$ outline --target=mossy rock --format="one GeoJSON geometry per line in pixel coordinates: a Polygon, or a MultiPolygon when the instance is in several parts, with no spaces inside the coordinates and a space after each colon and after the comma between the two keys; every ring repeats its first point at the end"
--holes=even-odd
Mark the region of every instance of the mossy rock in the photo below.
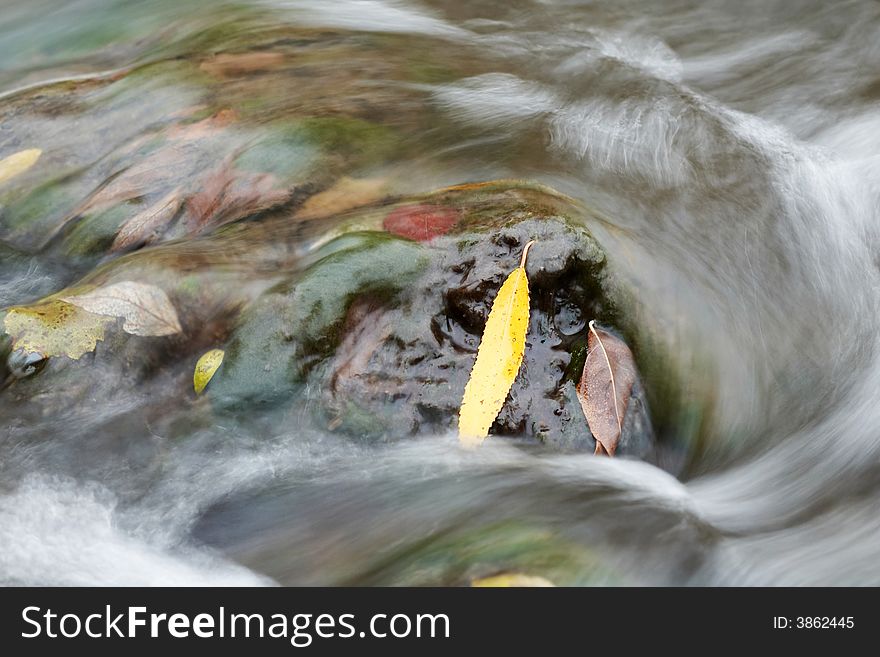
{"type": "MultiPolygon", "coordinates": [[[[411,435],[455,430],[461,398],[494,296],[504,279],[518,264],[524,243],[535,238],[528,267],[532,305],[525,358],[504,407],[493,425],[492,434],[531,438],[560,451],[592,451],[595,445],[573,390],[581,371],[571,372],[571,358],[587,343],[587,323],[593,319],[611,326],[618,311],[605,290],[605,256],[588,231],[559,216],[541,216],[533,209],[517,221],[499,205],[497,215],[505,217],[502,229],[489,224],[482,232],[470,231],[438,237],[430,241],[428,266],[390,302],[364,290],[351,302],[335,352],[323,356],[309,374],[305,403],[316,410],[319,422],[336,431],[388,441],[411,435]]],[[[646,457],[654,443],[643,389],[639,386],[634,394],[632,426],[624,433],[621,452],[646,457]]]]}
{"type": "Polygon", "coordinates": [[[324,246],[326,254],[292,280],[268,291],[245,310],[228,344],[223,367],[211,383],[210,396],[223,406],[256,403],[273,403],[289,399],[304,381],[309,370],[321,358],[331,353],[338,340],[338,334],[350,303],[358,295],[371,294],[391,299],[410,282],[414,274],[426,265],[426,256],[418,245],[379,232],[345,237],[324,246]]]}

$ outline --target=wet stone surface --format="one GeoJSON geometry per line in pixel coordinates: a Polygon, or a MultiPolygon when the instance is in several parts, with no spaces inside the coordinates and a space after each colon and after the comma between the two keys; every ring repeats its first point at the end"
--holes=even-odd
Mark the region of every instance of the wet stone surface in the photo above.
{"type": "MultiPolygon", "coordinates": [[[[431,263],[394,306],[370,295],[358,296],[348,310],[339,349],[315,369],[309,379],[319,378],[323,385],[309,386],[322,391],[319,398],[331,428],[361,434],[370,425],[372,434],[387,437],[450,430],[457,426],[457,413],[492,301],[504,279],[518,264],[522,249],[528,239],[536,239],[527,268],[531,291],[531,313],[524,360],[507,402],[490,430],[493,435],[524,436],[561,450],[593,450],[594,443],[574,392],[588,322],[612,314],[602,292],[602,255],[585,231],[570,228],[562,220],[525,221],[495,233],[485,240],[463,236],[437,238],[431,245],[431,263]]],[[[649,422],[634,417],[626,432],[621,453],[645,456],[651,443],[649,422]]],[[[635,391],[634,416],[644,408],[643,392],[635,391]]]]}
{"type": "MultiPolygon", "coordinates": [[[[497,182],[489,186],[451,188],[420,198],[362,208],[329,226],[308,256],[292,257],[286,244],[301,235],[298,225],[281,219],[247,224],[232,232],[220,232],[194,247],[169,246],[147,249],[113,262],[95,275],[97,284],[129,279],[150,280],[166,291],[179,310],[184,333],[168,338],[143,338],[123,334],[114,325],[95,351],[76,361],[54,357],[34,367],[6,343],[9,406],[4,416],[23,428],[39,416],[64,421],[96,417],[109,436],[122,408],[153,400],[148,441],[157,430],[170,437],[185,437],[189,426],[211,421],[257,422],[276,431],[300,424],[369,444],[456,432],[459,408],[492,303],[503,281],[519,264],[524,244],[536,240],[529,256],[530,317],[523,363],[506,402],[489,432],[498,440],[511,439],[524,446],[566,452],[592,452],[596,446],[575,392],[585,359],[590,320],[613,332],[626,311],[611,280],[603,250],[576,217],[580,210],[544,189],[497,182]],[[199,401],[191,391],[192,364],[208,348],[224,348],[226,358],[199,401]],[[222,278],[240,267],[270,272],[250,286],[231,286],[222,278]],[[424,219],[424,207],[447,219],[439,229],[411,238],[409,228],[424,219]],[[389,215],[402,220],[406,237],[382,230],[389,215]],[[193,422],[171,422],[169,408],[186,409],[193,422]]],[[[654,441],[644,386],[637,381],[628,405],[618,455],[654,460],[654,441]]]]}
{"type": "MultiPolygon", "coordinates": [[[[262,404],[306,408],[317,426],[364,441],[389,440],[456,430],[459,407],[492,302],[504,278],[518,265],[524,243],[537,239],[529,260],[531,311],[524,361],[508,398],[491,431],[492,435],[516,437],[564,451],[592,451],[595,445],[574,391],[585,357],[589,320],[605,325],[613,321],[616,310],[605,292],[605,257],[588,232],[558,216],[516,221],[504,227],[445,235],[420,244],[387,236],[357,236],[360,241],[319,261],[295,281],[271,291],[249,308],[229,343],[226,362],[212,383],[211,394],[219,407],[238,412],[243,405],[262,404]]],[[[636,385],[626,419],[619,454],[650,458],[653,439],[643,387],[636,385]]]]}

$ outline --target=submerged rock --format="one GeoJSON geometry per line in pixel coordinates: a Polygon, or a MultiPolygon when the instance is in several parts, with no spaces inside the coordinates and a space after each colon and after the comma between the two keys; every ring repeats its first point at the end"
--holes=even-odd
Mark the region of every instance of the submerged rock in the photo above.
{"type": "MultiPolygon", "coordinates": [[[[589,321],[594,320],[611,331],[628,312],[609,271],[604,252],[584,224],[586,209],[543,187],[513,182],[460,186],[414,198],[386,199],[328,222],[323,233],[308,237],[313,227],[283,218],[241,224],[198,241],[154,247],[111,262],[50,300],[122,281],[136,280],[163,289],[180,316],[181,333],[162,337],[129,336],[114,322],[92,352],[74,361],[61,356],[34,368],[25,355],[9,356],[10,367],[24,372],[6,392],[21,406],[60,418],[86,414],[102,406],[152,404],[164,410],[193,403],[192,366],[207,348],[223,348],[226,356],[197,407],[240,419],[272,416],[282,429],[292,418],[318,429],[373,442],[454,431],[461,401],[492,302],[503,280],[518,264],[525,242],[535,240],[527,267],[531,292],[531,310],[524,361],[506,402],[490,431],[492,435],[514,437],[562,451],[593,451],[595,444],[575,393],[585,357],[589,321]],[[418,207],[421,214],[430,206],[432,217],[443,217],[443,230],[414,240],[383,230],[418,207]],[[294,245],[311,239],[314,248],[298,254],[294,245]]],[[[618,453],[652,459],[654,440],[645,387],[638,382],[632,392],[618,453]]]]}
{"type": "MultiPolygon", "coordinates": [[[[638,329],[627,322],[629,305],[610,281],[605,255],[586,226],[594,217],[574,201],[537,185],[514,181],[469,183],[426,194],[412,194],[447,165],[454,171],[468,170],[444,149],[452,126],[431,103],[430,84],[477,74],[481,65],[463,45],[452,54],[442,39],[419,39],[418,48],[404,36],[373,38],[287,27],[255,31],[243,42],[197,43],[186,57],[164,57],[114,75],[24,90],[3,102],[0,112],[20,147],[45,146],[40,163],[0,192],[0,244],[15,251],[18,272],[31,254],[60,266],[29,294],[6,294],[10,306],[52,301],[122,282],[147,283],[166,293],[180,318],[181,332],[164,336],[132,336],[113,317],[84,344],[82,357],[19,351],[28,340],[7,336],[3,419],[28,428],[36,417],[84,428],[113,420],[120,408],[149,409],[151,433],[171,423],[162,417],[204,413],[265,421],[279,431],[295,419],[323,430],[373,442],[452,431],[489,310],[502,281],[517,264],[525,241],[538,240],[529,263],[532,310],[523,365],[491,432],[566,451],[592,451],[594,442],[575,394],[591,319],[637,345],[638,329]],[[192,370],[199,356],[212,347],[225,349],[225,359],[200,400],[193,399],[192,370]],[[42,143],[41,120],[57,126],[51,146],[42,143]],[[80,130],[59,129],[75,122],[80,130]]],[[[649,458],[653,439],[644,386],[634,386],[619,453],[649,458]]]]}
{"type": "MultiPolygon", "coordinates": [[[[28,252],[51,250],[57,258],[87,269],[108,253],[118,254],[154,244],[205,234],[223,225],[267,213],[295,210],[307,196],[330,188],[347,176],[365,176],[432,146],[421,137],[436,121],[428,105],[422,65],[435,59],[431,52],[447,51],[444,40],[421,40],[418,49],[380,47],[355,35],[326,33],[289,26],[243,28],[240,39],[218,34],[203,34],[186,48],[185,58],[168,52],[143,65],[105,75],[26,88],[0,102],[0,119],[9,135],[15,148],[41,147],[45,151],[37,166],[11,184],[0,181],[0,240],[28,252]]],[[[462,52],[448,59],[446,77],[457,77],[459,68],[474,66],[462,52]]]]}
{"type": "Polygon", "coordinates": [[[358,295],[380,295],[392,301],[396,292],[409,284],[414,272],[425,266],[427,259],[418,247],[407,241],[391,238],[381,233],[364,233],[341,238],[323,247],[324,256],[304,272],[268,291],[243,313],[231,339],[225,348],[226,354],[223,370],[212,381],[210,395],[221,403],[245,409],[248,405],[290,401],[299,384],[305,383],[308,370],[321,358],[330,355],[337,344],[347,308],[358,295]]]}
{"type": "MultiPolygon", "coordinates": [[[[506,402],[490,433],[530,438],[560,451],[592,451],[595,444],[574,391],[583,365],[589,320],[613,326],[619,310],[607,281],[605,255],[588,230],[573,219],[579,211],[573,204],[563,213],[564,199],[537,188],[502,184],[493,187],[452,189],[433,195],[432,201],[444,203],[434,215],[460,217],[453,228],[424,241],[414,242],[376,231],[345,234],[321,247],[329,253],[293,279],[267,292],[245,311],[227,346],[226,364],[213,380],[210,395],[220,407],[235,413],[253,403],[285,404],[309,410],[316,425],[361,439],[386,440],[452,430],[492,301],[506,275],[517,266],[525,242],[536,240],[528,267],[532,304],[524,362],[506,402]]],[[[619,453],[649,458],[654,444],[644,387],[634,387],[619,453]]],[[[400,212],[392,207],[385,215],[399,218],[400,212]]]]}
{"type": "MultiPolygon", "coordinates": [[[[593,450],[594,443],[573,390],[580,373],[576,359],[586,339],[587,323],[592,319],[606,321],[614,316],[614,307],[602,289],[603,255],[586,230],[574,228],[559,217],[523,220],[497,230],[436,238],[427,250],[431,264],[393,300],[364,290],[348,308],[336,352],[319,362],[308,375],[308,401],[315,401],[329,428],[359,436],[367,435],[387,439],[413,434],[444,432],[455,428],[463,389],[468,379],[491,304],[505,276],[517,266],[523,246],[530,239],[537,240],[528,267],[532,304],[523,363],[503,409],[491,428],[491,435],[528,436],[560,450],[593,450]]],[[[626,426],[621,453],[645,456],[653,443],[645,406],[643,389],[634,391],[633,420],[626,426]]]]}

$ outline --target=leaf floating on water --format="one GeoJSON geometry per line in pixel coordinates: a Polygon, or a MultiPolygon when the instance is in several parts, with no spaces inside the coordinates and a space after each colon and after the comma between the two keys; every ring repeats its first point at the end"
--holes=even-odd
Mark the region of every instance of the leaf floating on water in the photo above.
{"type": "Polygon", "coordinates": [[[26,149],[8,156],[0,160],[0,184],[1,184],[23,173],[32,167],[37,161],[42,153],[42,149],[26,149]]]}
{"type": "Polygon", "coordinates": [[[220,349],[212,349],[200,357],[195,367],[193,378],[194,390],[197,395],[202,393],[222,363],[224,358],[225,352],[220,349]]]}
{"type": "Polygon", "coordinates": [[[55,300],[47,303],[24,307],[14,307],[9,309],[4,320],[5,331],[12,337],[14,348],[33,353],[40,353],[46,356],[64,356],[77,360],[84,354],[92,351],[96,348],[97,342],[104,339],[106,325],[113,322],[113,318],[94,314],[64,301],[55,300]]]}
{"type": "Polygon", "coordinates": [[[473,579],[470,586],[474,587],[556,587],[554,583],[540,576],[533,576],[517,573],[507,573],[483,578],[473,579]]]}
{"type": "Polygon", "coordinates": [[[470,378],[465,389],[459,416],[459,440],[469,446],[479,445],[487,435],[490,427],[500,411],[520,368],[524,353],[525,339],[529,321],[529,291],[525,265],[529,249],[534,242],[529,242],[524,249],[520,266],[511,273],[501,287],[493,303],[470,378]]]}
{"type": "Polygon", "coordinates": [[[110,248],[112,252],[124,250],[142,243],[148,243],[160,233],[175,216],[182,204],[182,200],[179,189],[175,189],[163,198],[129,219],[119,230],[110,248]]]}
{"type": "Polygon", "coordinates": [[[347,177],[342,177],[331,187],[308,198],[296,214],[295,218],[305,220],[335,215],[357,207],[369,204],[382,198],[388,185],[387,180],[379,178],[371,179],[355,179],[347,177]]]}
{"type": "Polygon", "coordinates": [[[577,395],[591,431],[596,441],[596,454],[604,453],[613,456],[618,446],[629,401],[637,372],[633,355],[628,346],[616,336],[595,327],[595,320],[589,323],[588,353],[581,379],[577,387],[577,395]]]}
{"type": "Polygon", "coordinates": [[[154,285],[129,281],[123,281],[95,289],[85,294],[66,297],[62,297],[62,300],[75,305],[91,313],[124,318],[123,330],[131,334],[141,336],[160,336],[176,334],[182,331],[175,308],[163,290],[154,285]]]}

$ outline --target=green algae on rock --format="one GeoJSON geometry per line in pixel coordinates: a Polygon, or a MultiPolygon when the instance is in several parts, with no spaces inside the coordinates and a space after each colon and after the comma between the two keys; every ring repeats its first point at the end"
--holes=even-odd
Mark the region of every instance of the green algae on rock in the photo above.
{"type": "Polygon", "coordinates": [[[226,349],[227,354],[224,368],[212,384],[211,396],[234,402],[270,402],[282,399],[304,381],[308,369],[321,357],[331,353],[338,340],[337,335],[348,306],[357,295],[374,294],[391,299],[397,291],[405,288],[414,274],[426,264],[426,257],[416,245],[378,233],[361,233],[344,238],[345,247],[340,250],[332,242],[323,247],[329,255],[322,257],[317,253],[318,260],[290,283],[283,283],[262,295],[243,314],[226,349]]]}

